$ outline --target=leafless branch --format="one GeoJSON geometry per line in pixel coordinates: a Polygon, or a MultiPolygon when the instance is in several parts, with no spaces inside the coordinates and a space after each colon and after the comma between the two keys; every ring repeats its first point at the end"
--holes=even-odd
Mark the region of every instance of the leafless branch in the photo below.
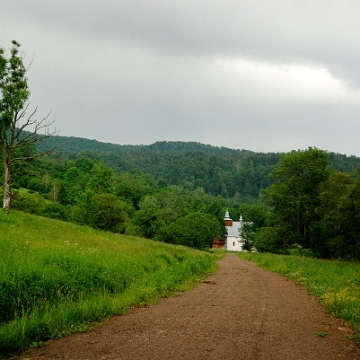
{"type": "Polygon", "coordinates": [[[18,163],[19,164],[23,162],[24,161],[32,159],[46,155],[48,155],[54,152],[59,149],[59,147],[55,147],[44,151],[43,152],[32,155],[15,158],[11,159],[10,164],[18,163]]]}

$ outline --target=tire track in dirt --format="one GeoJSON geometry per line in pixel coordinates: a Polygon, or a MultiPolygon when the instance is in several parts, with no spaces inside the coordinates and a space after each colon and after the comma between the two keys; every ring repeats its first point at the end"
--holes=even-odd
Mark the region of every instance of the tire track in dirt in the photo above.
{"type": "Polygon", "coordinates": [[[220,263],[220,270],[194,289],[180,294],[175,298],[162,299],[158,304],[149,307],[131,310],[128,315],[112,317],[104,326],[96,326],[91,330],[84,333],[74,334],[62,339],[51,341],[43,348],[29,350],[20,357],[30,359],[150,359],[242,359],[246,360],[299,359],[303,360],[360,359],[360,350],[346,338],[352,332],[341,321],[325,314],[323,308],[302,288],[276,274],[264,270],[247,261],[240,260],[235,254],[228,254],[220,263]],[[323,331],[329,333],[325,338],[317,337],[315,331],[323,331]]]}
{"type": "Polygon", "coordinates": [[[253,347],[247,359],[256,359],[259,352],[260,352],[262,343],[264,340],[264,316],[267,309],[268,290],[266,285],[262,277],[255,277],[251,280],[254,281],[253,287],[259,289],[259,293],[258,297],[259,301],[259,305],[258,309],[253,309],[254,313],[258,312],[259,316],[258,322],[255,327],[255,335],[253,338],[255,339],[253,347]],[[256,286],[256,282],[258,283],[256,286]]]}

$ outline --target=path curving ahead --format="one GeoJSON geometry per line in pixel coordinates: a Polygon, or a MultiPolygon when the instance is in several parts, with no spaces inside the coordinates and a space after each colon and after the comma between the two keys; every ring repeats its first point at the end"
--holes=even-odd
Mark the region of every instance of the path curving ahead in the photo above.
{"type": "Polygon", "coordinates": [[[241,260],[234,254],[228,254],[220,263],[220,270],[194,289],[180,294],[175,298],[162,299],[158,304],[145,308],[132,310],[128,315],[112,317],[104,326],[98,326],[87,332],[73,335],[57,340],[50,341],[46,347],[30,350],[23,354],[20,358],[35,359],[128,359],[213,359],[286,360],[299,359],[303,360],[360,359],[360,350],[346,338],[352,332],[341,320],[335,319],[325,314],[323,308],[303,288],[276,274],[266,271],[247,261],[241,260]],[[316,332],[329,333],[324,337],[319,337],[316,332]]]}

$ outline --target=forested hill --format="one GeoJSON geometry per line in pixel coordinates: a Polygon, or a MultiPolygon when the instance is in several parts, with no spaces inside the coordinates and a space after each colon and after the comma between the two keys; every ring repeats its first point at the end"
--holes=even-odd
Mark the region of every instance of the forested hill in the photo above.
{"type": "Polygon", "coordinates": [[[225,154],[248,153],[251,151],[231,149],[226,147],[217,147],[210,145],[194,142],[168,141],[159,141],[149,145],[124,145],[99,142],[100,141],[76,137],[69,137],[55,136],[47,140],[46,144],[40,145],[39,150],[45,150],[45,148],[54,147],[61,147],[57,155],[67,155],[77,153],[84,151],[97,152],[109,152],[118,153],[132,151],[192,151],[198,151],[216,154],[225,154]]]}
{"type": "MultiPolygon", "coordinates": [[[[268,175],[273,165],[279,165],[280,153],[258,153],[246,150],[237,150],[224,147],[216,147],[194,142],[173,142],[163,141],[148,145],[118,145],[80,138],[55,136],[51,139],[47,146],[61,146],[61,148],[54,156],[65,159],[76,159],[83,156],[102,161],[108,166],[122,173],[133,170],[138,170],[144,173],[151,174],[157,182],[175,185],[180,185],[189,190],[202,189],[207,193],[214,195],[220,195],[226,198],[232,198],[236,201],[250,203],[257,201],[261,190],[268,187],[270,183],[268,175]]],[[[360,162],[360,158],[333,153],[329,153],[330,166],[339,171],[353,173],[360,162]]]]}

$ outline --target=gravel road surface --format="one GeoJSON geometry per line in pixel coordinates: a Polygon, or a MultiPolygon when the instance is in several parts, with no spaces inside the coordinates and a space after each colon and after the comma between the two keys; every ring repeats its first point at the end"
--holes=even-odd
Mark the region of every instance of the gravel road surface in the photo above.
{"type": "Polygon", "coordinates": [[[149,307],[132,309],[127,315],[113,317],[104,325],[94,327],[85,333],[73,334],[64,338],[48,342],[45,347],[30,350],[23,354],[20,359],[122,359],[126,360],[139,359],[234,359],[265,360],[279,359],[284,360],[299,359],[303,360],[360,359],[360,350],[346,337],[351,334],[351,329],[345,326],[343,321],[327,315],[314,297],[308,294],[305,289],[278,275],[264,270],[250,262],[240,259],[234,254],[228,253],[224,259],[220,261],[220,270],[194,289],[180,294],[178,297],[163,299],[158,303],[149,307]],[[323,337],[316,335],[322,332],[328,334],[323,337]]]}

